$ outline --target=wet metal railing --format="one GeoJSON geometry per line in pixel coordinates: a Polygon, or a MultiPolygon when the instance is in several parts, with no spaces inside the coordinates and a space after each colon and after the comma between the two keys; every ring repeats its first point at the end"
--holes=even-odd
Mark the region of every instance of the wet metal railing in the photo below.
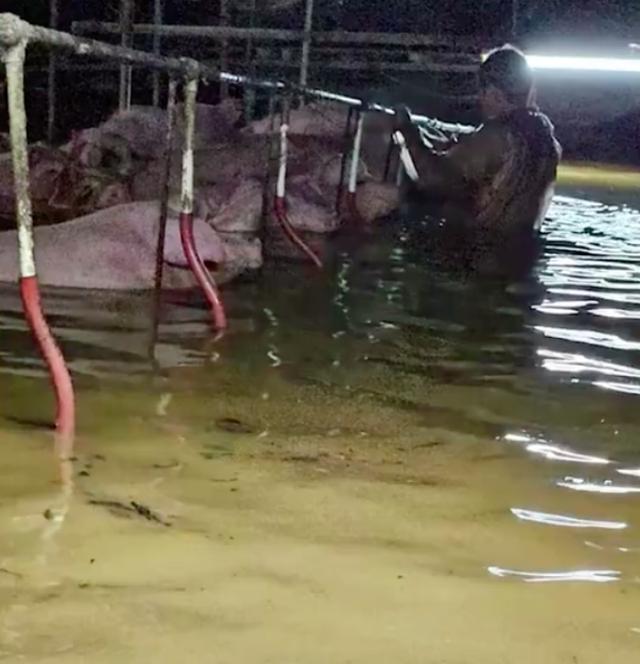
{"type": "MultiPolygon", "coordinates": [[[[35,42],[56,49],[67,50],[81,56],[93,56],[117,61],[126,66],[139,65],[170,75],[168,126],[167,137],[171,140],[175,101],[175,79],[183,79],[185,93],[184,114],[185,133],[183,147],[180,229],[183,246],[187,260],[210,305],[214,324],[219,329],[226,328],[226,317],[215,283],[199,255],[194,241],[193,224],[193,140],[197,89],[199,80],[224,82],[231,85],[259,88],[289,100],[292,96],[342,104],[357,112],[356,128],[353,137],[347,194],[353,204],[364,113],[369,112],[393,114],[393,109],[356,98],[300,85],[231,74],[186,58],[171,58],[75,36],[49,28],[31,25],[13,14],[0,14],[0,50],[7,72],[11,143],[15,186],[20,264],[19,277],[25,315],[47,365],[55,387],[58,409],[56,423],[58,435],[64,438],[73,438],[75,427],[75,406],[72,382],[61,353],[52,336],[41,309],[33,243],[33,225],[29,185],[28,148],[24,94],[24,59],[27,46],[35,42]]],[[[161,287],[165,228],[167,215],[168,173],[166,168],[157,252],[156,290],[161,287]]],[[[474,131],[473,127],[444,122],[423,116],[413,116],[414,122],[436,132],[466,133],[474,131]]],[[[284,179],[286,171],[286,112],[281,123],[281,165],[276,203],[284,221],[284,179]]],[[[127,104],[128,90],[120,89],[120,103],[127,104]]],[[[165,153],[170,160],[170,145],[165,153]]]]}

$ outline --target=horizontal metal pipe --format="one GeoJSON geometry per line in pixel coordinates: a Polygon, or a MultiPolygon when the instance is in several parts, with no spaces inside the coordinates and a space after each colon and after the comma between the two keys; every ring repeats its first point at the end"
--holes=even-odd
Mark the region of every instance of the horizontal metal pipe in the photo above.
{"type": "MultiPolygon", "coordinates": [[[[448,46],[461,49],[478,50],[487,45],[486,40],[467,38],[452,39],[440,36],[424,34],[329,31],[312,32],[314,43],[341,44],[371,44],[405,46],[448,46]]],[[[164,25],[159,32],[164,36],[175,37],[191,37],[217,40],[230,39],[244,39],[251,37],[257,40],[299,42],[305,37],[305,30],[295,30],[264,28],[244,28],[229,26],[208,26],[164,25]]],[[[107,34],[116,34],[120,31],[116,23],[93,21],[74,21],[71,30],[76,34],[98,33],[107,34]]],[[[134,24],[134,34],[145,35],[154,34],[154,25],[147,23],[134,24]]]]}
{"type": "MultiPolygon", "coordinates": [[[[81,38],[62,32],[31,25],[14,14],[0,14],[0,44],[9,47],[24,41],[43,44],[53,47],[71,50],[80,55],[94,56],[113,59],[132,64],[139,64],[163,70],[182,74],[188,78],[202,78],[206,80],[216,80],[232,84],[255,87],[273,91],[292,93],[321,100],[339,103],[365,111],[371,111],[394,115],[393,109],[376,104],[369,104],[360,99],[323,90],[305,87],[289,83],[256,78],[219,71],[212,67],[207,67],[194,60],[183,58],[179,59],[157,56],[144,52],[106,44],[98,41],[81,38]]],[[[418,124],[450,132],[467,133],[475,131],[474,127],[444,122],[428,117],[415,115],[411,118],[418,124]]]]}
{"type": "Polygon", "coordinates": [[[12,14],[2,13],[0,17],[0,46],[11,47],[23,41],[31,43],[37,43],[60,49],[73,51],[76,55],[92,56],[113,59],[124,63],[144,65],[148,67],[185,75],[187,77],[216,77],[219,71],[211,67],[205,67],[196,61],[185,58],[179,58],[162,57],[141,51],[108,44],[40,26],[34,26],[12,14]]]}

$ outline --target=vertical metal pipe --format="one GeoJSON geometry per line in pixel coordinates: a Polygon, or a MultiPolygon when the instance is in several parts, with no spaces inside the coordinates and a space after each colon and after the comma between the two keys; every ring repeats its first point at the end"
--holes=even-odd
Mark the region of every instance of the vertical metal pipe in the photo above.
{"type": "Polygon", "coordinates": [[[9,121],[16,207],[19,260],[19,278],[21,297],[26,319],[46,364],[54,387],[57,405],[56,428],[59,440],[72,441],[75,431],[75,401],[72,381],[63,356],[52,335],[42,311],[35,262],[32,211],[29,184],[28,146],[26,126],[26,113],[24,95],[24,66],[26,42],[22,42],[3,52],[2,58],[6,66],[9,121]]]}
{"type": "Polygon", "coordinates": [[[167,110],[167,119],[163,181],[157,247],[156,252],[155,285],[153,347],[157,338],[162,287],[164,260],[164,253],[168,212],[168,204],[170,184],[170,177],[172,158],[173,137],[176,117],[176,107],[177,81],[173,78],[169,80],[167,110]]]}
{"type": "Polygon", "coordinates": [[[357,179],[362,141],[365,113],[358,110],[356,117],[356,126],[351,153],[351,157],[349,175],[347,186],[347,192],[346,203],[350,221],[357,224],[362,224],[363,220],[357,208],[356,199],[357,179]]]}
{"type": "MultiPolygon", "coordinates": [[[[49,54],[48,77],[48,107],[47,130],[47,139],[49,144],[53,143],[55,138],[57,98],[56,97],[56,74],[57,58],[53,49],[49,54]]],[[[57,29],[59,20],[59,0],[50,0],[49,28],[53,29],[57,29]]]]}
{"type": "Polygon", "coordinates": [[[215,282],[203,262],[197,250],[194,233],[193,210],[194,186],[194,153],[193,149],[195,126],[196,104],[198,85],[198,79],[189,79],[186,83],[184,106],[184,135],[182,169],[181,207],[180,218],[180,232],[183,249],[188,263],[205,295],[210,306],[215,327],[219,330],[225,329],[227,325],[226,316],[215,282]]]}
{"type": "Polygon", "coordinates": [[[391,164],[393,156],[396,151],[396,147],[395,143],[393,139],[393,133],[391,133],[389,137],[389,144],[386,155],[382,181],[385,182],[387,181],[389,176],[391,164]]]}
{"type": "MultiPolygon", "coordinates": [[[[128,48],[132,46],[134,10],[134,6],[135,0],[121,0],[120,5],[120,19],[121,41],[122,46],[128,48]]],[[[119,107],[120,110],[125,110],[129,108],[131,104],[131,88],[132,66],[123,64],[120,68],[119,107]]]]}
{"type": "MultiPolygon", "coordinates": [[[[243,92],[244,108],[244,120],[248,125],[253,119],[255,109],[256,91],[252,86],[244,86],[243,92]]],[[[245,66],[248,77],[254,77],[255,73],[255,65],[252,57],[253,43],[253,36],[250,34],[247,38],[245,53],[245,66]]],[[[249,20],[249,28],[255,28],[255,22],[257,6],[256,0],[251,0],[249,20]]]]}
{"type": "Polygon", "coordinates": [[[312,29],[314,6],[314,0],[306,0],[304,24],[304,31],[302,47],[301,64],[299,82],[301,86],[306,86],[308,79],[308,73],[312,33],[312,29]]]}
{"type": "MultiPolygon", "coordinates": [[[[228,67],[228,41],[225,37],[220,44],[220,71],[226,71],[228,67]]],[[[220,5],[219,26],[227,26],[229,23],[229,17],[228,0],[220,0],[220,5]]],[[[225,81],[220,82],[220,99],[226,99],[228,95],[229,89],[228,83],[225,81]]]]}
{"type": "MultiPolygon", "coordinates": [[[[162,26],[164,21],[164,0],[154,0],[154,26],[157,28],[162,26]]],[[[152,105],[158,107],[160,102],[160,73],[158,70],[154,70],[153,74],[152,105]]],[[[161,36],[156,28],[153,37],[153,53],[159,57],[161,50],[161,36]]]]}
{"type": "Polygon", "coordinates": [[[351,158],[350,169],[348,184],[348,192],[350,196],[355,196],[355,193],[357,185],[357,177],[360,157],[364,120],[365,114],[359,111],[356,122],[356,127],[351,158]]]}
{"type": "Polygon", "coordinates": [[[290,118],[290,99],[286,96],[282,102],[282,106],[279,131],[280,135],[280,150],[277,181],[276,186],[276,194],[274,204],[274,213],[277,220],[288,239],[319,268],[323,268],[323,263],[316,254],[298,234],[289,221],[286,205],[286,179],[288,151],[287,146],[287,134],[290,118]]]}
{"type": "Polygon", "coordinates": [[[274,164],[277,158],[278,150],[277,137],[275,133],[275,94],[270,92],[268,102],[269,131],[267,141],[267,162],[263,187],[263,199],[262,218],[264,223],[269,213],[269,205],[271,201],[271,185],[274,168],[274,164]]]}
{"type": "Polygon", "coordinates": [[[348,156],[350,152],[352,131],[352,122],[355,111],[353,107],[349,107],[343,139],[343,150],[341,164],[340,177],[336,197],[336,213],[340,216],[343,202],[344,183],[344,179],[346,171],[348,156]]]}

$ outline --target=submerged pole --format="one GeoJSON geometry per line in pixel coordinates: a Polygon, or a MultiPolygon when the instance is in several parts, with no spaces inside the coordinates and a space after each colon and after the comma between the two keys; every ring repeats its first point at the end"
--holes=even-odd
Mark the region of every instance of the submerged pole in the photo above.
{"type": "MultiPolygon", "coordinates": [[[[56,77],[57,57],[54,51],[49,54],[48,75],[48,106],[47,129],[47,140],[49,144],[53,143],[55,137],[57,97],[56,82],[56,77]]],[[[59,20],[59,0],[50,0],[49,28],[53,29],[57,29],[59,20]]]]}
{"type": "Polygon", "coordinates": [[[357,180],[362,142],[363,130],[365,114],[358,110],[356,122],[356,129],[353,142],[347,192],[347,206],[352,223],[362,223],[362,218],[357,209],[356,198],[357,180]]]}
{"type": "Polygon", "coordinates": [[[225,329],[227,325],[226,315],[215,282],[198,253],[195,241],[193,218],[194,176],[194,155],[193,150],[195,126],[196,102],[198,86],[198,79],[188,79],[185,86],[185,95],[183,107],[184,113],[184,135],[182,169],[181,207],[180,218],[180,232],[182,245],[187,261],[197,280],[211,308],[214,326],[219,330],[225,329]]]}
{"type": "Polygon", "coordinates": [[[314,0],[306,0],[304,24],[304,33],[302,46],[301,63],[299,82],[301,86],[305,87],[307,85],[312,31],[312,27],[314,7],[314,0]]]}
{"type": "MultiPolygon", "coordinates": [[[[256,94],[255,89],[245,86],[243,89],[244,113],[244,120],[247,125],[253,120],[255,110],[256,94]]],[[[255,72],[255,64],[252,57],[253,45],[253,36],[249,35],[246,42],[245,55],[245,67],[249,76],[253,76],[255,72]]],[[[254,29],[257,7],[257,0],[251,0],[249,19],[249,27],[254,29]]]]}
{"type": "MultiPolygon", "coordinates": [[[[156,29],[153,36],[153,51],[154,55],[159,56],[161,51],[161,35],[157,28],[162,26],[164,19],[164,0],[154,0],[154,25],[156,29]]],[[[160,73],[156,69],[153,73],[152,105],[158,107],[160,100],[160,73]]]]}
{"type": "Polygon", "coordinates": [[[21,297],[26,320],[46,363],[54,388],[57,405],[56,430],[59,441],[72,441],[75,431],[75,400],[72,382],[62,354],[52,335],[42,311],[35,263],[32,212],[29,183],[28,145],[26,127],[26,113],[24,95],[24,62],[27,41],[23,39],[3,51],[2,56],[6,68],[10,137],[14,179],[19,259],[19,280],[21,297]]]}
{"type": "Polygon", "coordinates": [[[283,231],[288,238],[302,253],[306,255],[317,268],[321,269],[323,265],[322,261],[298,234],[289,221],[286,204],[286,181],[288,150],[288,142],[287,135],[290,118],[290,101],[286,97],[282,102],[279,131],[280,137],[280,147],[276,188],[276,195],[274,201],[274,214],[283,231]]]}
{"type": "Polygon", "coordinates": [[[167,119],[165,146],[165,158],[162,188],[156,257],[154,293],[153,328],[151,350],[153,356],[158,334],[164,262],[164,255],[168,209],[172,155],[172,148],[176,114],[177,81],[171,77],[168,88],[167,119]]]}
{"type": "MultiPolygon", "coordinates": [[[[122,47],[127,48],[131,48],[133,39],[134,0],[121,0],[120,5],[120,20],[121,42],[122,47]]],[[[132,67],[127,64],[122,64],[120,70],[119,107],[121,111],[129,108],[131,104],[131,87],[132,67]]]]}
{"type": "Polygon", "coordinates": [[[355,111],[353,107],[349,107],[344,131],[343,144],[339,181],[336,198],[336,207],[335,205],[336,214],[340,215],[342,209],[344,188],[344,182],[347,165],[347,161],[351,146],[353,129],[352,128],[352,122],[355,111]]]}

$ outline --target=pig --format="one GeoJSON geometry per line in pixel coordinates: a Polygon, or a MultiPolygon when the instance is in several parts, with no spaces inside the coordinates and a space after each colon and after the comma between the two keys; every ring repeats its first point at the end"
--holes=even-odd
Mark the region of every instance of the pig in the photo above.
{"type": "MultiPolygon", "coordinates": [[[[70,142],[63,148],[69,153],[75,155],[82,166],[102,169],[120,177],[131,177],[145,167],[147,163],[163,159],[166,148],[167,124],[167,113],[165,109],[145,106],[132,106],[129,110],[116,112],[98,127],[86,129],[75,133],[70,142]]],[[[234,125],[240,117],[240,112],[234,100],[227,100],[215,106],[203,104],[196,104],[194,150],[204,149],[214,144],[230,140],[234,133],[234,125]]],[[[178,153],[183,143],[184,130],[183,108],[180,103],[177,107],[176,123],[173,141],[173,152],[178,153]]]]}
{"type": "MultiPolygon", "coordinates": [[[[30,192],[33,199],[37,201],[47,200],[54,194],[57,184],[57,179],[65,169],[66,161],[63,155],[54,149],[50,149],[38,144],[30,145],[28,150],[30,171],[30,192]]],[[[0,196],[5,204],[13,206],[13,202],[15,197],[13,167],[11,151],[0,155],[0,196]]]]}
{"type": "MultiPolygon", "coordinates": [[[[34,228],[36,262],[40,283],[44,286],[114,290],[144,290],[153,288],[159,223],[159,204],[154,202],[137,202],[112,207],[57,225],[34,228]]],[[[201,219],[194,219],[194,230],[196,245],[205,264],[209,266],[224,266],[219,275],[221,281],[228,281],[246,270],[258,269],[262,261],[260,244],[258,240],[235,241],[227,248],[221,237],[201,219]]],[[[168,220],[164,256],[165,267],[162,288],[175,289],[192,288],[197,284],[189,268],[181,245],[178,220],[173,214],[168,220]]],[[[16,231],[0,232],[0,282],[14,282],[18,276],[17,247],[16,231]]]]}
{"type": "Polygon", "coordinates": [[[335,210],[335,191],[332,196],[326,196],[327,192],[322,190],[318,183],[308,176],[296,176],[289,179],[287,184],[286,201],[287,218],[294,229],[318,234],[332,233],[338,230],[341,221],[335,210]]]}
{"type": "Polygon", "coordinates": [[[257,233],[260,228],[263,215],[263,207],[264,185],[259,179],[248,179],[238,182],[222,199],[219,187],[211,187],[200,191],[198,201],[200,214],[218,233],[257,233]],[[207,191],[212,191],[214,196],[206,197],[207,191]]]}
{"type": "MultiPolygon", "coordinates": [[[[294,135],[322,137],[326,139],[330,137],[336,140],[340,140],[344,133],[347,117],[347,111],[344,105],[332,103],[314,103],[291,110],[288,121],[289,133],[294,135]]],[[[271,132],[271,117],[266,117],[249,124],[242,132],[250,134],[267,134],[271,132]]],[[[280,119],[276,118],[276,128],[280,119]]]]}
{"type": "Polygon", "coordinates": [[[400,187],[392,183],[384,182],[368,181],[358,186],[356,190],[356,208],[359,218],[363,221],[369,223],[382,219],[399,210],[401,201],[400,187]]]}

